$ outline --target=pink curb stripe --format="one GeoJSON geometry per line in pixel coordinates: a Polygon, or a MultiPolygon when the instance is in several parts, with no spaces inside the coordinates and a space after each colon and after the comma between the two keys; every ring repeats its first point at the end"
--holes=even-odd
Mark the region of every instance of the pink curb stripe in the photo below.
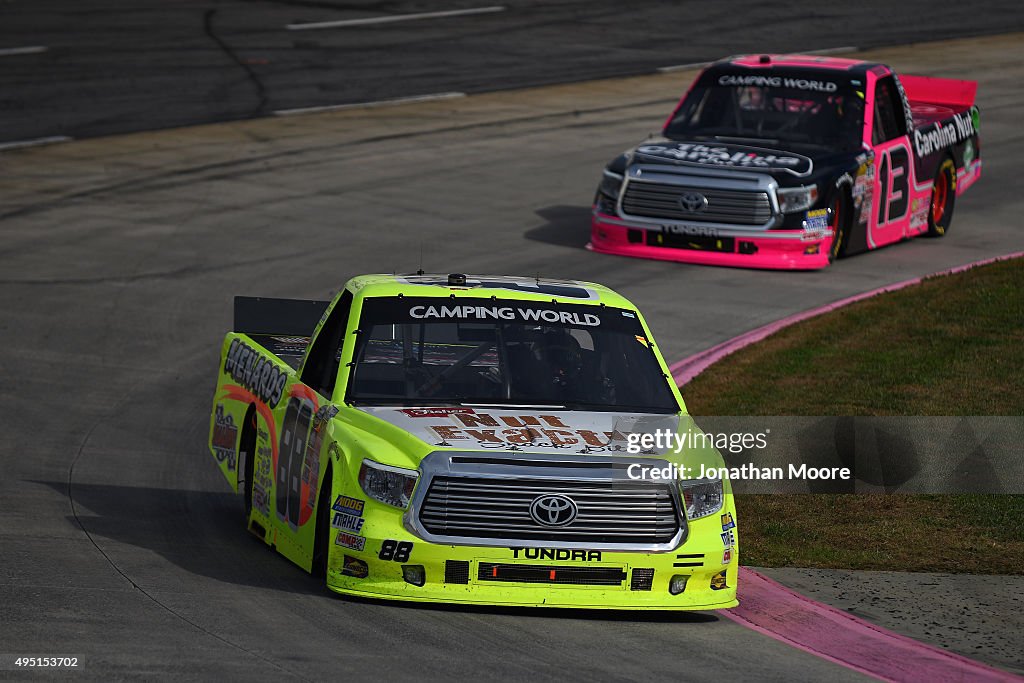
{"type": "Polygon", "coordinates": [[[913,682],[929,682],[940,681],[952,683],[1022,682],[1023,678],[895,633],[801,595],[749,568],[741,568],[739,582],[740,606],[729,610],[720,610],[719,614],[741,625],[824,659],[884,681],[913,682]]]}
{"type": "MultiPolygon", "coordinates": [[[[912,683],[938,681],[953,683],[982,682],[1022,682],[1023,678],[903,636],[801,595],[749,568],[741,567],[738,588],[740,605],[730,610],[718,611],[720,615],[757,632],[824,659],[880,680],[912,683]]],[[[738,336],[672,364],[670,370],[677,385],[684,385],[717,361],[780,330],[799,322],[885,292],[895,291],[922,282],[926,277],[917,277],[844,298],[832,303],[789,316],[738,336]]],[[[977,261],[935,273],[929,277],[953,274],[995,262],[1023,257],[1024,251],[977,261]]]]}
{"type": "Polygon", "coordinates": [[[999,261],[1017,258],[1024,256],[1024,251],[986,259],[938,272],[928,276],[910,279],[844,298],[834,302],[789,316],[755,329],[676,362],[669,366],[670,371],[678,386],[684,385],[717,361],[776,332],[799,322],[840,308],[847,305],[887,292],[895,291],[922,282],[925,278],[953,274],[999,261]]]}

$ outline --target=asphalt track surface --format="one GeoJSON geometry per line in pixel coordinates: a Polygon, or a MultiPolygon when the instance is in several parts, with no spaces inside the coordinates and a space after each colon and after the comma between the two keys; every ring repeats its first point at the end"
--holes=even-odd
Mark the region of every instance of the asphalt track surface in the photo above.
{"type": "Polygon", "coordinates": [[[402,605],[327,597],[315,581],[249,537],[241,523],[241,503],[228,490],[204,446],[217,357],[235,294],[323,298],[354,273],[416,270],[538,274],[596,280],[620,290],[642,307],[670,361],[788,314],[883,284],[1023,248],[1019,170],[1024,141],[1020,131],[1022,36],[888,49],[871,54],[907,72],[981,80],[983,178],[957,205],[954,229],[942,240],[916,240],[844,261],[815,273],[769,273],[635,260],[586,252],[589,203],[602,163],[656,127],[693,74],[683,73],[496,94],[428,104],[248,122],[92,140],[2,154],[0,224],[0,412],[4,417],[0,595],[3,655],[78,655],[84,678],[153,677],[279,679],[520,679],[855,680],[861,675],[756,634],[712,613],[622,614],[402,605]]]}
{"type": "Polygon", "coordinates": [[[453,91],[471,93],[644,73],[660,67],[706,61],[749,50],[791,52],[851,46],[871,47],[1024,30],[1024,15],[1017,0],[970,2],[863,0],[856,2],[764,2],[757,0],[659,2],[608,0],[447,0],[443,2],[355,0],[5,0],[0,3],[0,142],[60,136],[82,137],[262,116],[278,110],[369,101],[453,91]],[[288,30],[287,25],[364,19],[501,6],[502,11],[309,30],[288,30]],[[34,47],[47,49],[3,54],[5,50],[34,47]]]}

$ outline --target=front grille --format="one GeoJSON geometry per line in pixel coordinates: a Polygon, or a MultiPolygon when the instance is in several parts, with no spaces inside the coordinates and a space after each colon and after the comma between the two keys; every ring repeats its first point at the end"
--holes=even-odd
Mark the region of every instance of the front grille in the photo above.
{"type": "Polygon", "coordinates": [[[772,219],[772,207],[767,193],[763,191],[733,190],[705,188],[696,188],[630,180],[622,199],[622,211],[626,215],[694,222],[701,222],[756,226],[764,225],[772,219]],[[687,211],[680,201],[688,193],[699,194],[708,200],[703,210],[687,211]]]}
{"type": "Polygon", "coordinates": [[[634,568],[632,571],[630,589],[634,591],[650,591],[652,588],[655,570],[652,568],[634,568]]]}
{"type": "Polygon", "coordinates": [[[444,582],[447,584],[468,584],[469,580],[469,561],[446,560],[445,565],[445,575],[444,582]]]}
{"type": "Polygon", "coordinates": [[[555,584],[611,586],[621,586],[626,578],[626,571],[620,568],[523,565],[487,563],[482,562],[478,566],[478,580],[486,581],[555,584]]]}
{"type": "Polygon", "coordinates": [[[673,540],[680,529],[674,501],[668,484],[643,484],[619,481],[613,482],[500,478],[435,476],[419,508],[419,521],[427,532],[436,536],[542,542],[574,542],[592,546],[596,544],[662,544],[673,540]],[[530,508],[536,498],[550,494],[557,494],[571,498],[579,510],[575,520],[562,527],[541,526],[531,517],[530,508]]]}

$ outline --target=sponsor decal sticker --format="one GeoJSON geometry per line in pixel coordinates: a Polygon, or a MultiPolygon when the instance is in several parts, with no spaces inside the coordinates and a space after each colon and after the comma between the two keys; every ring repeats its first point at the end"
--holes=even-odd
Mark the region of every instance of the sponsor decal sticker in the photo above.
{"type": "Polygon", "coordinates": [[[798,175],[806,174],[810,171],[811,163],[809,158],[784,152],[776,153],[767,150],[683,142],[642,145],[637,148],[638,153],[698,164],[737,167],[774,168],[791,170],[798,175]]]}
{"type": "Polygon", "coordinates": [[[409,417],[418,418],[442,418],[457,414],[470,415],[474,414],[474,409],[470,408],[415,408],[413,409],[404,409],[400,411],[409,417]]]}
{"type": "Polygon", "coordinates": [[[269,517],[269,492],[272,486],[272,456],[271,447],[266,443],[256,446],[256,457],[254,462],[252,502],[253,508],[265,517],[269,517]]]}
{"type": "Polygon", "coordinates": [[[660,226],[661,232],[665,234],[673,234],[689,236],[696,236],[711,237],[716,238],[721,236],[721,230],[717,228],[696,224],[679,223],[675,224],[666,224],[660,226]]]}
{"type": "Polygon", "coordinates": [[[363,551],[365,547],[366,537],[339,531],[336,537],[335,544],[344,547],[359,551],[363,551]]]}
{"type": "Polygon", "coordinates": [[[893,80],[896,86],[902,105],[906,129],[908,131],[914,130],[913,114],[904,88],[898,74],[892,73],[893,80]]]}
{"type": "Polygon", "coordinates": [[[337,512],[343,513],[357,517],[362,517],[366,501],[343,495],[339,495],[331,508],[337,512]]]}
{"type": "Polygon", "coordinates": [[[227,470],[236,470],[236,448],[238,429],[234,423],[233,418],[230,414],[225,415],[223,405],[218,403],[215,409],[213,434],[211,440],[211,445],[214,450],[218,463],[227,462],[227,470]]]}
{"type": "Polygon", "coordinates": [[[735,534],[734,530],[730,529],[720,534],[721,538],[724,547],[732,548],[735,544],[735,534]]]}
{"type": "Polygon", "coordinates": [[[721,515],[721,520],[722,530],[724,531],[735,528],[735,523],[731,512],[727,512],[721,515]]]}
{"type": "Polygon", "coordinates": [[[724,548],[723,555],[722,564],[727,565],[731,563],[732,553],[732,548],[724,548]]]}
{"type": "Polygon", "coordinates": [[[343,565],[342,574],[356,578],[365,578],[368,574],[368,565],[364,562],[351,556],[345,555],[343,559],[343,565]]]}
{"type": "Polygon", "coordinates": [[[710,588],[713,590],[722,590],[728,588],[726,574],[726,570],[719,572],[712,576],[710,583],[710,588]]]}
{"type": "Polygon", "coordinates": [[[365,520],[361,517],[357,517],[339,512],[336,512],[331,523],[332,527],[357,534],[361,532],[365,520]]]}
{"type": "Polygon", "coordinates": [[[485,306],[468,305],[416,305],[409,308],[408,315],[414,319],[451,319],[462,320],[466,319],[479,320],[519,320],[540,323],[563,324],[579,326],[600,326],[600,317],[592,313],[573,312],[539,308],[522,308],[510,306],[485,306]]]}
{"type": "Polygon", "coordinates": [[[804,222],[804,238],[815,238],[824,237],[829,232],[828,215],[828,208],[806,211],[804,222]]]}
{"type": "Polygon", "coordinates": [[[929,205],[930,198],[915,198],[911,204],[910,227],[913,229],[921,229],[927,226],[928,221],[929,205]]]}
{"type": "Polygon", "coordinates": [[[823,92],[836,92],[839,88],[835,82],[766,75],[741,75],[723,74],[718,80],[719,85],[730,86],[783,87],[787,88],[823,92]]]}
{"type": "Polygon", "coordinates": [[[229,375],[242,387],[250,391],[270,407],[275,407],[281,399],[288,376],[265,356],[239,339],[235,339],[231,343],[225,358],[223,371],[229,375]]]}
{"type": "Polygon", "coordinates": [[[616,430],[598,432],[593,430],[573,428],[554,415],[495,415],[479,412],[467,413],[454,413],[455,424],[426,426],[443,442],[474,440],[479,448],[507,449],[513,446],[529,446],[534,448],[555,449],[587,447],[589,452],[610,451],[624,451],[627,443],[626,436],[616,430]]]}
{"type": "Polygon", "coordinates": [[[602,551],[593,550],[562,549],[542,548],[514,548],[510,548],[514,559],[565,561],[602,562],[602,551]]]}
{"type": "Polygon", "coordinates": [[[951,119],[937,122],[924,128],[914,130],[914,144],[917,155],[923,157],[946,149],[968,139],[976,133],[975,117],[976,107],[970,110],[953,115],[951,119]]]}

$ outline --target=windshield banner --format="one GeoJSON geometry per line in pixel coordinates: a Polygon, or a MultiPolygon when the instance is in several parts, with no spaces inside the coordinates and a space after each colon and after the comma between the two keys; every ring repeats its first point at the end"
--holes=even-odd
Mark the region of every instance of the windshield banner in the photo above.
{"type": "Polygon", "coordinates": [[[363,306],[363,323],[380,324],[438,323],[451,322],[465,324],[476,323],[492,325],[501,322],[523,325],[559,326],[573,328],[598,328],[634,334],[640,331],[636,314],[631,311],[603,306],[566,304],[553,302],[536,302],[474,297],[447,298],[431,297],[412,297],[392,298],[368,298],[363,306]]]}

